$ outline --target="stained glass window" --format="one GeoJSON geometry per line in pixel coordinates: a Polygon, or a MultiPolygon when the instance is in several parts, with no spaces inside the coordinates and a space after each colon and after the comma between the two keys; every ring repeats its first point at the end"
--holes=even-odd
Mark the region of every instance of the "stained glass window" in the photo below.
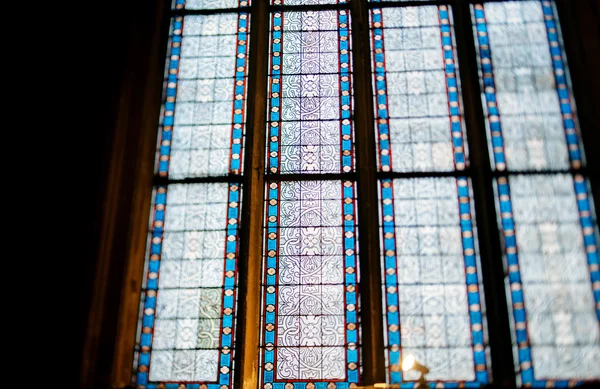
{"type": "Polygon", "coordinates": [[[387,178],[380,180],[382,260],[386,350],[389,383],[402,383],[411,387],[420,374],[413,371],[404,373],[398,368],[403,355],[412,354],[430,369],[428,378],[442,386],[460,383],[479,386],[489,381],[485,319],[475,238],[476,233],[471,208],[470,181],[466,172],[458,173],[467,169],[466,144],[463,126],[457,64],[455,57],[451,11],[445,6],[376,8],[371,11],[371,25],[376,131],[380,172],[424,173],[430,176],[422,178],[387,178]],[[456,178],[435,176],[447,171],[456,173],[456,178]]]}
{"type": "MultiPolygon", "coordinates": [[[[275,11],[271,14],[269,98],[267,121],[268,129],[266,178],[263,306],[261,356],[261,388],[313,388],[336,382],[339,389],[359,382],[358,274],[355,182],[343,179],[343,174],[353,172],[352,70],[349,10],[321,10],[317,11],[275,11]],[[319,173],[338,174],[338,180],[319,180],[319,173]],[[285,178],[293,173],[296,178],[285,178]]],[[[290,1],[286,5],[317,2],[290,1]]]]}
{"type": "MultiPolygon", "coordinates": [[[[235,323],[238,242],[241,201],[241,180],[245,114],[249,13],[174,16],[172,20],[164,100],[157,161],[157,183],[154,194],[146,277],[143,294],[136,365],[137,371],[136,383],[140,387],[153,388],[162,387],[166,383],[222,388],[231,386],[233,373],[232,361],[235,323]]],[[[234,6],[233,2],[187,1],[187,8],[206,8],[217,5],[234,6]]],[[[183,2],[178,1],[175,8],[183,8],[183,2]]]]}
{"type": "Polygon", "coordinates": [[[513,1],[473,6],[475,29],[493,167],[499,172],[505,172],[496,181],[496,197],[508,276],[506,286],[512,316],[513,344],[519,380],[523,384],[536,386],[567,385],[582,380],[598,379],[600,362],[600,317],[599,260],[597,248],[598,232],[586,179],[580,170],[584,164],[572,95],[556,12],[551,1],[513,1]]]}
{"type": "Polygon", "coordinates": [[[469,1],[351,0],[173,0],[148,245],[136,349],[134,383],[141,389],[232,389],[235,379],[265,389],[349,389],[363,384],[361,353],[377,359],[365,382],[385,375],[386,382],[413,389],[420,373],[400,369],[401,359],[410,354],[429,369],[426,379],[432,388],[480,387],[506,379],[495,367],[499,354],[515,364],[519,386],[562,387],[600,379],[600,264],[597,247],[599,237],[560,30],[553,2],[543,0],[469,1]],[[259,366],[255,372],[235,370],[235,327],[242,329],[244,366],[259,366]],[[248,298],[237,307],[237,297],[261,288],[255,318],[247,317],[248,298]],[[257,67],[248,73],[251,13],[255,21],[252,45],[257,67]],[[506,334],[490,333],[499,310],[503,310],[506,334]],[[242,245],[240,238],[249,231],[260,231],[261,240],[242,245]],[[375,299],[361,298],[361,287],[375,286],[375,299]],[[485,232],[497,216],[500,235],[485,232]],[[504,260],[505,274],[491,274],[495,264],[504,260]],[[261,281],[238,287],[238,279],[251,280],[250,272],[261,281]],[[262,219],[241,224],[242,201],[250,219],[262,219]],[[361,340],[361,314],[365,329],[375,332],[361,340]],[[507,351],[494,354],[495,345],[505,342],[507,351]],[[246,134],[247,104],[252,123],[246,134]],[[359,232],[364,252],[359,263],[359,232]],[[376,326],[363,312],[383,323],[376,326]]]}

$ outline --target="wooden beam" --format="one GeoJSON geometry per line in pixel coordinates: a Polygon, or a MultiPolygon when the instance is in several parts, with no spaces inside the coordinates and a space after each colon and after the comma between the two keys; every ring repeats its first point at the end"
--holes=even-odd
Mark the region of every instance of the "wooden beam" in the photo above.
{"type": "Polygon", "coordinates": [[[247,126],[244,167],[242,217],[241,221],[238,289],[238,296],[235,362],[235,378],[234,387],[244,389],[257,389],[259,380],[259,344],[261,301],[261,287],[263,235],[264,185],[267,90],[267,80],[269,53],[269,32],[270,24],[267,0],[262,1],[253,1],[250,31],[249,66],[250,72],[248,86],[247,126]]]}
{"type": "Polygon", "coordinates": [[[128,56],[122,62],[125,66],[121,83],[120,98],[112,134],[111,149],[107,156],[110,162],[107,172],[103,211],[93,283],[92,298],[81,359],[80,384],[81,388],[114,387],[125,387],[131,383],[133,357],[139,306],[151,197],[154,156],[161,103],[161,94],[164,66],[164,57],[168,35],[168,2],[156,0],[132,16],[128,40],[128,56]]]}
{"type": "Polygon", "coordinates": [[[355,0],[351,3],[352,31],[352,48],[354,91],[354,120],[359,231],[360,261],[360,283],[362,342],[363,384],[368,385],[385,382],[386,378],[385,368],[381,280],[382,275],[379,239],[379,207],[378,184],[376,176],[377,167],[373,99],[370,47],[369,12],[367,0],[355,0]]]}
{"type": "Polygon", "coordinates": [[[505,287],[505,274],[499,228],[497,220],[494,191],[495,182],[490,160],[485,117],[481,100],[481,92],[476,49],[469,1],[461,0],[452,9],[454,17],[457,47],[457,54],[468,143],[474,206],[484,291],[491,360],[492,381],[497,385],[508,388],[516,386],[508,308],[505,287]]]}

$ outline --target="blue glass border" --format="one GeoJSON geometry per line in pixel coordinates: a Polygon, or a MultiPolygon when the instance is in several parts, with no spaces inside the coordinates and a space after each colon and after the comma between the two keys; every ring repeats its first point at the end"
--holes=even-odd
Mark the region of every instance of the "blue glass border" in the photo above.
{"type": "MultiPolygon", "coordinates": [[[[149,383],[149,375],[158,288],[158,282],[167,197],[168,186],[162,185],[156,188],[154,204],[148,267],[144,292],[142,324],[137,361],[137,373],[135,381],[138,388],[180,388],[182,384],[186,389],[226,389],[232,386],[232,369],[233,341],[235,330],[235,318],[237,267],[241,197],[241,183],[228,183],[227,231],[225,259],[220,344],[219,348],[218,377],[217,382],[209,383],[192,383],[188,382],[168,383],[149,383]]],[[[246,79],[249,31],[249,13],[238,13],[237,54],[234,82],[233,121],[231,137],[231,148],[229,157],[231,174],[241,174],[241,163],[246,93],[246,79]]],[[[177,91],[178,74],[184,22],[183,17],[178,16],[173,19],[163,117],[161,139],[159,147],[157,172],[159,176],[168,177],[170,149],[173,134],[174,116],[177,91]]]]}
{"type": "MultiPolygon", "coordinates": [[[[351,181],[341,181],[343,196],[342,200],[343,218],[345,278],[345,308],[346,361],[347,365],[345,381],[324,379],[304,382],[297,381],[276,381],[276,351],[277,283],[279,240],[278,232],[280,191],[278,182],[267,183],[266,205],[265,258],[263,305],[261,364],[261,387],[265,389],[345,389],[360,382],[359,355],[357,276],[358,264],[356,249],[356,220],[355,183],[351,181]]],[[[342,172],[350,172],[354,169],[353,142],[352,99],[349,20],[348,10],[338,10],[340,78],[340,102],[341,168],[342,172]]],[[[268,115],[269,135],[267,162],[267,172],[279,174],[280,164],[280,146],[279,142],[281,121],[281,56],[283,44],[283,12],[274,12],[271,19],[271,43],[269,95],[270,106],[268,115]]]]}
{"type": "MultiPolygon", "coordinates": [[[[471,213],[469,178],[459,176],[456,180],[458,193],[458,201],[464,261],[465,261],[466,283],[475,371],[475,381],[437,381],[428,383],[431,388],[437,387],[450,388],[460,387],[475,388],[483,386],[489,382],[489,373],[485,350],[485,339],[474,237],[474,228],[471,213]]],[[[393,192],[393,181],[389,179],[380,180],[380,194],[382,215],[383,267],[385,283],[386,321],[388,361],[390,365],[397,365],[401,360],[402,347],[398,291],[393,192]]],[[[376,98],[376,117],[379,142],[378,151],[381,171],[390,171],[392,167],[392,152],[389,137],[389,118],[385,59],[384,26],[382,11],[376,8],[371,11],[371,20],[374,86],[376,98]]],[[[454,165],[456,170],[464,170],[467,164],[465,151],[460,102],[456,70],[455,52],[448,6],[438,6],[438,13],[448,100],[448,109],[451,126],[454,165]]],[[[403,382],[401,370],[388,369],[388,383],[401,384],[401,388],[414,388],[415,382],[403,382]]]]}
{"type": "MultiPolygon", "coordinates": [[[[339,59],[340,114],[341,158],[341,172],[346,173],[354,171],[354,164],[352,104],[352,83],[350,51],[350,22],[349,11],[345,10],[338,11],[339,59]]],[[[268,131],[269,135],[267,163],[267,172],[274,174],[280,173],[280,142],[282,99],[281,92],[282,70],[283,26],[284,22],[282,12],[274,12],[271,19],[271,42],[269,96],[269,109],[266,120],[270,123],[268,131]]]]}
{"type": "MultiPolygon", "coordinates": [[[[527,314],[523,294],[516,239],[509,180],[505,177],[500,177],[496,180],[501,229],[507,266],[514,325],[514,333],[517,349],[518,368],[517,372],[522,385],[534,387],[571,387],[585,382],[577,380],[540,380],[535,378],[532,360],[531,347],[527,330],[527,314]]],[[[564,55],[559,41],[558,26],[553,3],[549,1],[539,1],[543,14],[556,85],[571,167],[576,170],[583,165],[582,154],[576,126],[571,94],[568,83],[564,55]]],[[[499,171],[507,170],[507,166],[503,143],[501,116],[498,108],[492,58],[484,6],[478,4],[473,6],[475,21],[475,30],[482,76],[483,88],[491,135],[495,168],[499,171]]],[[[574,187],[587,257],[596,308],[596,316],[600,322],[600,264],[595,234],[595,227],[585,178],[577,173],[574,177],[574,187]]]]}

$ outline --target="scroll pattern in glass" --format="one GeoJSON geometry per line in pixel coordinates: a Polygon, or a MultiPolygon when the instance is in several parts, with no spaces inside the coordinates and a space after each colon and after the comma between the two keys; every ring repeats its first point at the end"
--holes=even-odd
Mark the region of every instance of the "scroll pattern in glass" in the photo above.
{"type": "MultiPolygon", "coordinates": [[[[483,295],[481,291],[468,177],[453,178],[380,179],[383,286],[388,382],[412,388],[417,377],[413,372],[403,373],[399,367],[402,356],[410,353],[429,368],[428,380],[435,381],[436,387],[479,387],[489,382],[486,354],[487,344],[483,295]]],[[[450,14],[447,6],[372,9],[371,14],[373,68],[377,134],[380,171],[398,170],[406,172],[464,170],[467,164],[460,106],[460,99],[450,14]]]]}
{"type": "MultiPolygon", "coordinates": [[[[597,369],[600,352],[600,265],[597,246],[598,231],[585,178],[581,174],[567,175],[532,176],[510,175],[496,179],[496,192],[505,259],[508,270],[507,293],[511,305],[514,351],[520,384],[537,387],[563,387],[600,377],[597,369]],[[587,274],[586,284],[582,284],[583,274],[587,274]]],[[[550,169],[579,170],[584,164],[565,59],[559,34],[559,27],[552,1],[524,1],[478,5],[473,7],[485,105],[494,166],[497,171],[512,170],[542,171],[550,169]]]]}
{"type": "Polygon", "coordinates": [[[319,180],[319,173],[344,173],[353,171],[352,87],[350,54],[349,17],[347,10],[334,11],[273,12],[271,24],[271,51],[269,86],[266,209],[264,253],[263,306],[261,353],[261,389],[283,389],[346,388],[359,382],[359,336],[357,287],[358,267],[355,183],[349,180],[319,180]],[[315,180],[277,181],[275,174],[312,173],[315,180]]]}
{"type": "MultiPolygon", "coordinates": [[[[143,292],[136,364],[137,373],[135,380],[137,387],[152,389],[166,386],[196,388],[202,385],[209,389],[230,388],[232,381],[232,359],[235,317],[238,243],[238,228],[240,219],[241,189],[239,182],[201,184],[162,184],[155,187],[145,283],[143,292]]],[[[157,176],[165,178],[183,178],[206,175],[242,174],[240,164],[243,138],[249,14],[241,14],[175,17],[172,22],[164,105],[157,158],[157,176]],[[212,148],[198,151],[200,157],[178,167],[172,166],[186,158],[176,155],[188,145],[206,141],[212,148]],[[210,153],[218,148],[215,138],[229,145],[225,151],[216,155],[210,153]],[[210,98],[218,92],[225,94],[217,101],[210,98]],[[205,164],[209,158],[221,160],[216,164],[205,164]],[[198,170],[198,164],[209,165],[208,170],[198,170]],[[214,53],[218,44],[220,54],[218,58],[214,53]]]]}
{"type": "Polygon", "coordinates": [[[272,173],[329,173],[350,172],[353,168],[352,98],[349,23],[349,16],[347,10],[335,11],[275,12],[272,18],[270,85],[268,125],[269,125],[268,161],[267,172],[272,173]]]}
{"type": "Polygon", "coordinates": [[[251,5],[251,0],[175,0],[173,5],[175,9],[179,10],[183,9],[192,10],[203,10],[224,9],[242,7],[247,7],[251,5]]]}
{"type": "Polygon", "coordinates": [[[269,183],[266,203],[267,215],[265,238],[265,252],[262,360],[262,387],[281,389],[293,384],[295,388],[325,388],[334,381],[337,388],[348,388],[349,383],[357,383],[359,379],[356,228],[354,183],[349,181],[287,181],[269,183]]]}

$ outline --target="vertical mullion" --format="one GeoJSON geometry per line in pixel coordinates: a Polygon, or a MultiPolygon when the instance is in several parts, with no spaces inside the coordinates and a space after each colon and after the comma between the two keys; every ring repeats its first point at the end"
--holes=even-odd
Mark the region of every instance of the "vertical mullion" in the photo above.
{"type": "Polygon", "coordinates": [[[267,76],[269,53],[269,18],[268,1],[254,0],[251,9],[251,16],[248,81],[247,121],[244,164],[242,215],[239,265],[237,323],[234,388],[257,389],[259,365],[258,359],[261,297],[260,296],[263,229],[264,171],[264,151],[266,128],[267,76]]]}
{"type": "Polygon", "coordinates": [[[494,192],[494,176],[492,171],[486,133],[485,118],[481,100],[481,93],[476,52],[469,0],[459,0],[453,7],[454,12],[457,49],[457,54],[460,72],[466,130],[469,142],[469,156],[472,175],[474,204],[477,224],[483,281],[484,285],[487,321],[492,367],[493,383],[501,387],[515,387],[515,376],[510,329],[508,308],[505,289],[505,268],[503,263],[502,248],[497,221],[494,192]]]}
{"type": "Polygon", "coordinates": [[[351,2],[351,19],[353,43],[354,97],[355,144],[356,160],[358,215],[359,224],[360,272],[360,296],[361,307],[363,384],[367,385],[385,381],[385,367],[383,327],[379,225],[379,206],[376,173],[376,151],[371,74],[369,17],[367,0],[356,0],[351,2]]]}

